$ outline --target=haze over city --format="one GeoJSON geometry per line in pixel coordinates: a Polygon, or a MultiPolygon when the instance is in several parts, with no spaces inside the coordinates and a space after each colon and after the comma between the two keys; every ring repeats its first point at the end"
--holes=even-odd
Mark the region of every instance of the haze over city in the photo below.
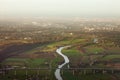
{"type": "Polygon", "coordinates": [[[120,9],[119,11],[120,5],[119,6],[120,0],[0,0],[0,80],[120,80],[120,22],[120,9]]]}
{"type": "Polygon", "coordinates": [[[120,4],[119,6],[120,1],[118,0],[0,0],[0,16],[4,17],[5,16],[25,16],[23,17],[28,16],[69,16],[73,17],[71,16],[80,17],[118,17],[116,18],[120,17],[120,10],[119,12],[120,4]]]}

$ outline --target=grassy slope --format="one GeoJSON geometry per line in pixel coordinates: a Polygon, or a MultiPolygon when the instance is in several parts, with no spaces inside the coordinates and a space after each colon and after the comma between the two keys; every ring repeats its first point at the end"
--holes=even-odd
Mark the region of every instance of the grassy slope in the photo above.
{"type": "MultiPolygon", "coordinates": [[[[101,80],[108,80],[110,76],[108,75],[100,75],[102,74],[94,75],[82,75],[81,77],[77,76],[73,76],[71,72],[66,72],[65,70],[64,76],[63,76],[65,80],[80,80],[78,79],[87,80],[97,80],[101,78],[101,80]]],[[[43,48],[43,51],[55,51],[57,47],[55,46],[60,46],[67,45],[76,44],[86,41],[83,39],[78,39],[74,40],[70,40],[66,41],[68,40],[57,42],[56,42],[46,45],[47,46],[43,48]]],[[[62,51],[63,53],[69,57],[72,63],[74,63],[79,60],[81,56],[83,56],[78,49],[74,47],[70,49],[66,49],[62,51]]],[[[34,67],[37,66],[44,64],[44,63],[49,60],[47,60],[40,58],[42,59],[36,59],[32,60],[28,59],[20,59],[22,60],[18,59],[13,59],[13,61],[19,61],[17,62],[21,61],[23,62],[28,61],[28,64],[32,66],[34,65],[34,67]]],[[[87,49],[86,50],[89,52],[93,53],[100,52],[104,51],[104,49],[100,47],[90,46],[85,48],[87,49]]],[[[50,60],[53,67],[56,67],[58,64],[59,61],[60,63],[63,59],[59,56],[57,54],[57,57],[52,60],[50,60]]],[[[105,59],[110,59],[115,57],[117,56],[106,56],[105,59]]],[[[39,50],[38,47],[37,49],[26,52],[27,53],[34,53],[35,50],[39,50]]],[[[11,61],[9,58],[8,61],[11,61]]],[[[86,57],[85,61],[87,59],[86,57]]],[[[43,71],[42,74],[44,74],[43,71]]],[[[53,70],[52,72],[54,72],[53,70]]]]}

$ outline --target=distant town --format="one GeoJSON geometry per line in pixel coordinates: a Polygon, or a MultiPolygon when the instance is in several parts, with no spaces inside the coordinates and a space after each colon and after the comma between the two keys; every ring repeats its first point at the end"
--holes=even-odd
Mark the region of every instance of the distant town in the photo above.
{"type": "Polygon", "coordinates": [[[108,79],[115,80],[119,80],[120,78],[119,76],[120,72],[120,19],[110,18],[112,19],[102,18],[60,18],[54,17],[56,18],[44,17],[33,17],[29,18],[25,17],[21,18],[1,18],[0,21],[0,79],[9,80],[55,80],[58,78],[66,80],[110,80],[108,79]],[[69,79],[69,75],[70,76],[72,77],[69,79]]]}

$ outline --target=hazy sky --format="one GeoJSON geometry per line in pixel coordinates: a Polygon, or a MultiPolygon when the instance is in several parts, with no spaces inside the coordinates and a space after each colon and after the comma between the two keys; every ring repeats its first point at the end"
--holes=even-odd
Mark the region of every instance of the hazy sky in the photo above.
{"type": "Polygon", "coordinates": [[[22,15],[26,16],[24,15],[31,15],[48,16],[52,16],[50,15],[55,16],[88,16],[86,17],[93,16],[120,16],[120,0],[0,0],[0,15],[18,15],[18,16],[22,15]]]}

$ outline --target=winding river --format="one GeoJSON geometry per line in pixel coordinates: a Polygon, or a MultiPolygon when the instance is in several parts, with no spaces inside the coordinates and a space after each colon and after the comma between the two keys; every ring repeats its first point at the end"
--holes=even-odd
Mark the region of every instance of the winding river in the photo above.
{"type": "MultiPolygon", "coordinates": [[[[62,55],[62,51],[61,53],[62,49],[69,47],[71,46],[63,46],[65,47],[61,47],[56,50],[56,52],[64,58],[64,63],[60,65],[58,65],[58,67],[55,72],[55,76],[57,80],[63,80],[61,74],[60,75],[61,69],[62,67],[69,63],[69,60],[67,56],[63,54],[62,55]]],[[[68,67],[69,69],[69,66],[68,67]]]]}

